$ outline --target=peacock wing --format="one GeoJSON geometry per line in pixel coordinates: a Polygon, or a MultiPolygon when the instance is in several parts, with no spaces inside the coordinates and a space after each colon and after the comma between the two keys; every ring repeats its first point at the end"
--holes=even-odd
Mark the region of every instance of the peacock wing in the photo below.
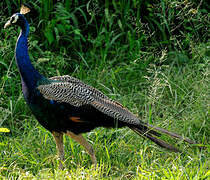
{"type": "Polygon", "coordinates": [[[79,85],[68,82],[52,82],[48,84],[43,84],[38,86],[37,88],[40,92],[46,99],[53,100],[60,102],[65,102],[77,107],[87,104],[94,100],[93,99],[90,95],[91,94],[89,90],[87,88],[83,88],[79,85]]]}
{"type": "Polygon", "coordinates": [[[119,105],[119,106],[123,107],[124,106],[119,103],[119,102],[112,100],[107,96],[100,91],[93,87],[88,85],[76,78],[68,75],[63,75],[65,76],[55,76],[48,79],[53,80],[65,82],[68,82],[74,84],[79,85],[83,88],[86,88],[92,93],[90,94],[96,98],[99,98],[106,99],[114,103],[115,104],[119,105]]]}
{"type": "Polygon", "coordinates": [[[144,122],[140,122],[139,118],[132,113],[126,108],[124,107],[119,103],[115,101],[113,101],[109,99],[95,98],[90,104],[97,109],[105,114],[110,116],[117,120],[128,123],[129,124],[138,125],[143,123],[144,122]]]}
{"type": "Polygon", "coordinates": [[[48,84],[40,85],[39,84],[38,89],[40,92],[46,99],[58,101],[59,102],[63,102],[71,104],[71,105],[79,107],[79,106],[88,105],[93,107],[105,114],[117,120],[132,124],[139,124],[140,122],[138,118],[128,110],[121,105],[121,104],[110,99],[99,91],[102,94],[98,95],[96,89],[83,83],[85,85],[84,86],[79,83],[66,82],[62,82],[60,81],[58,82],[52,82],[48,84]]]}

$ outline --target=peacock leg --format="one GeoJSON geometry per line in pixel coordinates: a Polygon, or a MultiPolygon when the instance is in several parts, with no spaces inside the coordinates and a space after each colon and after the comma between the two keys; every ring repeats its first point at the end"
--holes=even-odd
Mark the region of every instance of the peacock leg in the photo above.
{"type": "Polygon", "coordinates": [[[86,149],[91,158],[92,163],[96,166],[97,164],[97,162],[94,151],[92,147],[87,141],[81,134],[77,135],[73,133],[68,131],[67,134],[68,135],[73,139],[76,141],[86,149]]]}
{"type": "Polygon", "coordinates": [[[56,147],[58,152],[59,158],[59,168],[61,169],[65,168],[63,166],[64,159],[65,161],[64,157],[64,153],[63,138],[63,133],[53,132],[52,133],[53,135],[56,143],[56,147]]]}

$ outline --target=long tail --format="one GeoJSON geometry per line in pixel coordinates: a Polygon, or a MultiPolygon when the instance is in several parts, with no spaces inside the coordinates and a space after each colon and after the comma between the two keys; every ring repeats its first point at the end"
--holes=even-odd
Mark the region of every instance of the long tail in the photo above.
{"type": "Polygon", "coordinates": [[[181,151],[172,145],[158,138],[159,137],[161,136],[161,133],[166,134],[174,138],[176,138],[187,142],[191,144],[196,144],[195,142],[187,138],[183,138],[183,137],[173,132],[168,131],[162,128],[153,126],[145,123],[146,124],[144,124],[140,126],[129,126],[129,128],[133,130],[135,132],[141,136],[146,137],[157,144],[158,145],[169,150],[176,152],[180,152],[181,151]]]}

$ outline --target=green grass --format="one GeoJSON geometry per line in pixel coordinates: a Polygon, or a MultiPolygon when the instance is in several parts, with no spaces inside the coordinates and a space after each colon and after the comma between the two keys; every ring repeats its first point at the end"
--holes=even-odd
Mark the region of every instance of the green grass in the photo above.
{"type": "MultiPolygon", "coordinates": [[[[209,167],[210,163],[210,144],[209,95],[209,68],[210,46],[205,29],[208,21],[205,11],[205,7],[201,5],[197,12],[193,11],[198,7],[195,3],[185,5],[186,11],[179,11],[184,4],[178,1],[161,1],[155,8],[147,9],[150,13],[146,20],[139,14],[135,12],[134,7],[139,8],[137,1],[129,4],[124,1],[120,1],[112,6],[106,1],[106,12],[102,11],[96,3],[95,10],[90,3],[91,17],[85,14],[84,6],[75,1],[77,9],[72,12],[72,5],[68,10],[67,3],[72,1],[65,1],[66,9],[62,12],[70,17],[62,20],[63,27],[57,27],[59,34],[54,33],[59,16],[53,17],[49,23],[43,22],[38,26],[38,22],[47,17],[55,16],[47,14],[47,8],[52,8],[50,4],[39,6],[38,2],[45,3],[41,1],[32,1],[43,13],[31,23],[31,30],[29,48],[31,60],[37,69],[47,77],[68,74],[78,78],[102,91],[111,98],[120,102],[146,122],[168,129],[191,139],[206,147],[205,149],[200,149],[195,146],[171,139],[165,136],[163,138],[180,148],[183,152],[178,154],[164,150],[148,140],[142,138],[127,128],[117,129],[110,129],[98,128],[84,135],[94,147],[99,165],[94,170],[90,158],[83,148],[66,135],[64,139],[65,149],[65,170],[59,170],[55,143],[50,132],[41,127],[31,113],[23,99],[19,75],[14,58],[14,50],[16,39],[18,35],[17,28],[1,29],[0,56],[0,128],[4,127],[10,129],[9,133],[0,133],[0,179],[208,179],[210,175],[209,167]],[[52,26],[53,39],[47,38],[43,31],[52,26]],[[80,21],[76,18],[80,12],[86,26],[81,26],[80,21]],[[94,27],[94,33],[88,32],[90,24],[94,27]],[[67,21],[72,22],[71,26],[66,26],[67,21]],[[93,9],[98,15],[94,16],[93,9]],[[174,29],[177,24],[180,28],[174,29]],[[147,19],[149,24],[144,23],[147,19]],[[83,28],[88,31],[84,33],[83,28]]],[[[2,13],[0,17],[1,28],[7,17],[2,13]]],[[[56,12],[61,15],[62,5],[58,3],[56,12]]],[[[147,2],[147,8],[154,4],[147,2]]]]}
{"type": "MultiPolygon", "coordinates": [[[[197,64],[187,65],[179,68],[175,66],[158,67],[152,66],[148,69],[147,77],[138,77],[138,63],[123,64],[111,70],[109,63],[101,67],[84,71],[82,67],[78,67],[74,75],[93,85],[104,92],[111,97],[118,100],[134,112],[138,114],[144,120],[181,134],[207,146],[206,150],[201,150],[180,142],[176,143],[185,153],[177,154],[163,150],[150,142],[141,138],[133,132],[127,129],[121,129],[115,130],[99,128],[85,135],[93,145],[99,163],[97,168],[93,170],[89,156],[86,153],[79,145],[66,136],[64,140],[66,156],[66,170],[62,171],[58,170],[58,161],[57,161],[55,145],[51,134],[39,125],[26,107],[22,95],[7,97],[4,93],[2,97],[7,100],[1,103],[7,107],[2,107],[1,116],[12,133],[1,133],[0,140],[1,158],[0,162],[1,166],[0,171],[1,177],[18,177],[23,179],[27,177],[40,178],[50,178],[54,179],[66,177],[79,179],[96,178],[131,178],[154,179],[158,178],[175,179],[206,179],[209,174],[209,138],[208,101],[208,82],[207,77],[208,71],[207,64],[197,64]]],[[[10,91],[15,91],[15,86],[11,79],[11,85],[14,89],[10,91]]],[[[86,66],[85,63],[79,66],[86,66]]]]}

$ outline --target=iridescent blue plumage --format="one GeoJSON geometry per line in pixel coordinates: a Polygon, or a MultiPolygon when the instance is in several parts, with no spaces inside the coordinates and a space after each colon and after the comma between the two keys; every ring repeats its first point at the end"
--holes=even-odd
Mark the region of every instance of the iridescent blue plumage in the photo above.
{"type": "Polygon", "coordinates": [[[37,87],[37,82],[42,79],[44,78],[34,67],[31,63],[28,53],[28,40],[27,40],[29,32],[29,25],[27,21],[23,15],[19,13],[16,13],[16,17],[17,15],[20,19],[19,24],[21,28],[21,32],[18,38],[16,46],[15,51],[16,62],[20,73],[22,86],[23,93],[26,100],[28,101],[30,98],[29,94],[37,87]]]}

